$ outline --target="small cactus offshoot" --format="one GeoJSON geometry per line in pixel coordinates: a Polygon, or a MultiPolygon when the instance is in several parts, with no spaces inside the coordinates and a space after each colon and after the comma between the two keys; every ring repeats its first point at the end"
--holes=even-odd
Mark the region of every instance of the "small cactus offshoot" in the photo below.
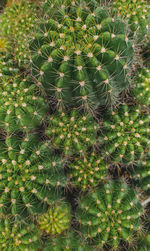
{"type": "Polygon", "coordinates": [[[69,175],[71,179],[71,181],[75,186],[80,188],[83,190],[88,189],[88,188],[97,186],[101,181],[102,183],[105,179],[107,175],[107,171],[108,167],[104,161],[94,153],[86,155],[83,157],[74,157],[69,166],[69,175]]]}
{"type": "Polygon", "coordinates": [[[0,250],[3,251],[34,251],[41,247],[41,241],[39,240],[40,234],[39,230],[38,229],[33,223],[29,224],[21,223],[19,222],[15,223],[10,221],[12,220],[8,219],[1,219],[0,224],[0,250]]]}
{"type": "Polygon", "coordinates": [[[59,187],[64,187],[66,182],[61,165],[60,157],[53,156],[49,146],[49,142],[40,142],[40,138],[35,135],[31,135],[20,140],[17,136],[7,137],[5,142],[0,142],[0,210],[0,214],[11,214],[15,216],[21,216],[25,217],[31,214],[35,214],[44,210],[44,204],[46,207],[59,197],[59,187]]]}
{"type": "Polygon", "coordinates": [[[81,230],[83,235],[87,238],[93,240],[93,243],[98,247],[102,247],[106,244],[115,249],[119,246],[121,239],[130,243],[133,239],[133,232],[141,229],[140,217],[143,213],[143,208],[139,202],[134,190],[121,181],[115,180],[107,183],[94,190],[90,191],[87,195],[82,196],[79,201],[79,205],[77,215],[79,221],[81,225],[81,230]]]}
{"type": "Polygon", "coordinates": [[[102,133],[99,138],[99,142],[104,146],[102,151],[105,156],[111,157],[112,161],[117,162],[131,163],[135,161],[140,159],[144,154],[145,150],[149,148],[150,139],[149,135],[150,133],[149,122],[150,124],[150,119],[149,115],[143,115],[140,106],[129,106],[125,105],[120,105],[118,109],[107,113],[103,122],[102,127],[102,133]]]}
{"type": "Polygon", "coordinates": [[[52,141],[53,145],[57,148],[62,150],[65,155],[71,155],[76,153],[80,153],[81,154],[85,153],[88,148],[93,146],[96,142],[96,137],[98,126],[98,125],[90,114],[86,115],[82,114],[76,110],[73,110],[69,115],[65,112],[59,112],[50,117],[50,122],[48,127],[45,133],[49,136],[52,141]]]}
{"type": "Polygon", "coordinates": [[[71,207],[68,202],[63,201],[59,201],[56,203],[51,205],[47,212],[39,217],[38,222],[40,229],[44,231],[48,234],[53,235],[61,234],[62,233],[70,227],[71,221],[71,207]]]}

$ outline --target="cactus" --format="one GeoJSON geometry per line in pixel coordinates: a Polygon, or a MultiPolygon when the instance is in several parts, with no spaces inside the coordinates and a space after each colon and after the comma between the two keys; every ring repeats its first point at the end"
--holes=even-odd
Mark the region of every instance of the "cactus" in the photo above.
{"type": "Polygon", "coordinates": [[[36,22],[36,7],[28,1],[22,1],[22,0],[15,3],[10,7],[6,8],[4,13],[1,15],[0,24],[1,34],[11,39],[15,46],[14,51],[15,58],[19,65],[22,66],[26,65],[29,61],[30,54],[29,45],[29,41],[31,38],[34,31],[35,26],[36,22]]]}
{"type": "Polygon", "coordinates": [[[71,110],[73,111],[68,115],[67,113],[63,112],[58,112],[49,118],[50,122],[48,128],[46,129],[46,133],[51,139],[54,146],[55,147],[62,150],[62,152],[66,155],[71,155],[76,153],[80,153],[81,154],[85,153],[88,148],[94,146],[92,145],[96,143],[96,135],[98,127],[98,126],[91,115],[90,114],[86,115],[80,115],[82,114],[75,110],[71,110]]]}
{"type": "MultiPolygon", "coordinates": [[[[96,107],[99,105],[111,104],[115,102],[118,94],[128,86],[129,82],[130,64],[133,57],[133,50],[131,41],[127,38],[126,25],[118,18],[111,18],[107,10],[98,7],[93,12],[83,6],[84,0],[81,4],[72,2],[75,6],[69,5],[67,1],[64,1],[64,8],[62,8],[62,1],[56,1],[54,16],[43,19],[40,27],[35,34],[35,39],[31,42],[32,60],[32,73],[43,86],[49,95],[56,98],[60,106],[70,106],[74,105],[79,107],[83,107],[87,109],[96,107]]],[[[50,12],[53,10],[49,7],[50,12]]]]}
{"type": "Polygon", "coordinates": [[[147,2],[146,0],[114,0],[110,7],[111,7],[111,11],[116,15],[120,16],[125,20],[128,22],[131,32],[131,36],[136,35],[138,40],[142,40],[149,34],[150,28],[150,14],[149,10],[150,6],[147,2]]]}
{"type": "Polygon", "coordinates": [[[119,106],[118,110],[115,110],[111,112],[108,112],[104,120],[102,127],[102,133],[99,138],[99,142],[103,145],[103,155],[107,156],[112,157],[112,161],[116,162],[131,163],[142,158],[145,150],[148,149],[150,140],[149,137],[149,131],[150,133],[149,125],[150,119],[148,115],[142,113],[140,106],[128,106],[125,104],[119,106]]]}
{"type": "Polygon", "coordinates": [[[63,201],[59,201],[56,203],[51,205],[47,212],[39,217],[38,222],[40,229],[48,234],[53,235],[61,234],[63,232],[68,229],[71,223],[71,210],[70,206],[67,202],[63,201]]]}
{"type": "MultiPolygon", "coordinates": [[[[89,251],[93,251],[93,248],[94,247],[89,246],[85,241],[78,236],[78,234],[77,234],[72,231],[70,232],[69,232],[65,235],[59,235],[50,239],[47,240],[45,246],[44,251],[50,251],[48,250],[55,251],[89,251]]],[[[96,251],[96,249],[94,249],[94,251],[96,251]]]]}
{"type": "Polygon", "coordinates": [[[108,167],[104,161],[94,153],[86,155],[85,156],[81,158],[77,157],[74,158],[69,166],[69,172],[72,183],[76,186],[84,190],[91,187],[95,187],[96,186],[106,178],[107,174],[107,169],[108,167]]]}
{"type": "Polygon", "coordinates": [[[142,68],[139,72],[135,80],[134,88],[131,90],[133,94],[134,94],[136,99],[139,103],[144,105],[150,107],[150,69],[146,68],[142,68]]]}
{"type": "Polygon", "coordinates": [[[41,124],[46,115],[48,108],[43,98],[37,95],[38,89],[35,84],[31,82],[30,78],[21,80],[19,77],[13,78],[7,77],[3,77],[1,82],[0,91],[0,119],[1,123],[0,127],[4,128],[8,132],[12,132],[21,130],[26,131],[30,131],[34,129],[41,124]]]}
{"type": "Polygon", "coordinates": [[[41,247],[41,243],[39,239],[40,234],[39,231],[35,225],[33,224],[28,225],[28,224],[17,222],[18,223],[13,222],[12,223],[10,219],[2,219],[0,222],[0,250],[3,251],[34,251],[41,247]]]}
{"type": "Polygon", "coordinates": [[[37,135],[31,135],[23,139],[19,139],[18,136],[7,136],[6,142],[0,142],[0,164],[1,162],[0,171],[0,214],[11,214],[17,217],[25,217],[29,215],[35,214],[44,210],[44,207],[46,207],[50,204],[59,197],[59,188],[65,186],[66,181],[63,172],[61,165],[60,158],[52,155],[49,146],[49,142],[42,143],[37,135]]]}
{"type": "MultiPolygon", "coordinates": [[[[1,50],[0,53],[0,81],[2,80],[4,76],[13,76],[19,73],[19,70],[17,66],[15,65],[11,55],[9,54],[1,54],[1,50]]],[[[2,40],[1,41],[2,43],[2,40]]]]}
{"type": "Polygon", "coordinates": [[[91,191],[87,194],[80,198],[78,210],[77,215],[79,221],[81,225],[81,229],[82,233],[85,237],[91,239],[97,247],[103,247],[103,245],[107,244],[114,249],[118,249],[121,239],[130,243],[133,239],[133,235],[134,231],[140,231],[141,227],[140,221],[140,217],[143,213],[143,209],[141,205],[138,201],[138,199],[133,189],[128,187],[126,184],[119,180],[115,180],[100,186],[100,187],[93,191],[91,191]]]}

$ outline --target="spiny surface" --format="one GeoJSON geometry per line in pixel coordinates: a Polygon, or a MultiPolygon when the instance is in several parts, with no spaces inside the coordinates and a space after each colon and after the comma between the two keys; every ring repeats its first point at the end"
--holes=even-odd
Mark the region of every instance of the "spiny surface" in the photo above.
{"type": "Polygon", "coordinates": [[[46,131],[46,133],[50,138],[52,142],[55,147],[62,150],[65,155],[71,155],[76,153],[80,153],[81,154],[85,153],[88,148],[93,146],[96,142],[96,137],[98,126],[91,115],[90,114],[86,115],[80,113],[76,110],[72,110],[72,112],[68,115],[67,113],[63,112],[58,112],[52,116],[51,116],[49,120],[50,120],[49,125],[46,131]]]}
{"type": "Polygon", "coordinates": [[[101,186],[95,190],[90,191],[87,195],[80,197],[78,210],[77,215],[79,221],[81,225],[81,230],[83,235],[87,238],[92,239],[94,244],[98,247],[103,247],[104,244],[107,244],[111,247],[115,249],[119,246],[120,241],[123,240],[129,242],[133,241],[133,232],[141,229],[140,221],[140,217],[143,213],[142,207],[137,198],[133,189],[129,188],[126,184],[121,181],[115,180],[101,186]]]}
{"type": "Polygon", "coordinates": [[[133,162],[140,159],[144,153],[145,150],[149,148],[150,136],[149,138],[150,127],[149,129],[150,119],[149,115],[143,114],[140,106],[127,106],[126,104],[120,105],[118,109],[107,113],[104,119],[102,126],[102,133],[99,138],[99,142],[103,145],[103,155],[111,157],[111,161],[118,162],[123,162],[128,163],[133,162]]]}
{"type": "Polygon", "coordinates": [[[60,157],[53,156],[49,146],[49,142],[42,143],[37,135],[31,135],[20,140],[17,136],[7,137],[6,142],[0,142],[0,164],[1,162],[0,171],[0,213],[5,214],[11,214],[17,216],[21,216],[25,217],[30,214],[34,214],[43,211],[46,206],[56,200],[59,195],[59,187],[64,187],[66,182],[61,165],[60,157]]]}

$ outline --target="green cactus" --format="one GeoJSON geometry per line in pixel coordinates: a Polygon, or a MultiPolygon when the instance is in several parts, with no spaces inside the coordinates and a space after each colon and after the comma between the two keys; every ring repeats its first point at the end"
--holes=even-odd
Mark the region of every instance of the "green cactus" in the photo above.
{"type": "Polygon", "coordinates": [[[29,61],[30,53],[29,46],[29,42],[33,34],[36,22],[36,15],[37,11],[35,6],[28,1],[22,1],[22,0],[15,3],[10,7],[6,8],[4,13],[1,16],[0,20],[0,24],[1,34],[4,36],[8,37],[14,44],[15,45],[14,50],[14,54],[15,58],[20,66],[22,66],[26,65],[29,61]]]}
{"type": "Polygon", "coordinates": [[[32,223],[29,225],[24,223],[16,222],[18,223],[13,222],[12,223],[10,219],[2,219],[0,222],[0,250],[3,251],[34,251],[41,247],[41,243],[39,239],[40,235],[40,233],[37,227],[32,223]]]}
{"type": "Polygon", "coordinates": [[[112,161],[116,162],[131,163],[141,158],[146,150],[149,146],[150,139],[149,136],[150,129],[149,127],[150,119],[149,115],[143,115],[142,111],[140,106],[128,106],[125,104],[120,105],[118,109],[107,113],[103,122],[102,127],[102,133],[99,138],[99,142],[103,145],[103,155],[111,157],[112,161]]]}
{"type": "Polygon", "coordinates": [[[43,98],[37,95],[38,89],[35,84],[31,82],[30,78],[21,80],[19,77],[14,78],[7,77],[3,77],[1,82],[0,91],[0,120],[1,122],[0,127],[4,128],[8,132],[15,132],[21,130],[30,131],[34,129],[41,124],[45,117],[48,107],[43,98]]]}
{"type": "Polygon", "coordinates": [[[51,151],[49,146],[49,142],[41,143],[38,136],[34,134],[19,140],[18,136],[7,137],[5,142],[0,142],[0,164],[1,162],[0,171],[0,214],[11,214],[17,216],[25,217],[31,214],[35,214],[42,211],[55,200],[59,197],[59,188],[65,186],[66,181],[62,170],[60,158],[53,155],[51,151]]]}
{"type": "Polygon", "coordinates": [[[2,81],[3,77],[6,76],[13,76],[19,73],[20,72],[17,66],[15,65],[11,55],[7,53],[8,54],[1,54],[1,50],[0,53],[0,81],[2,81]]]}
{"type": "Polygon", "coordinates": [[[131,90],[133,94],[134,94],[136,99],[139,103],[144,105],[150,107],[150,69],[146,68],[142,68],[138,73],[134,83],[134,88],[132,89],[131,90]]]}
{"type": "Polygon", "coordinates": [[[136,35],[138,40],[142,40],[143,39],[149,34],[150,28],[150,10],[149,12],[150,6],[146,0],[114,0],[110,7],[111,11],[116,15],[121,16],[124,20],[128,22],[131,32],[131,36],[136,35]]]}
{"type": "Polygon", "coordinates": [[[133,189],[128,187],[126,184],[119,180],[115,180],[100,186],[100,187],[95,190],[90,191],[87,195],[82,196],[79,201],[79,205],[77,215],[79,221],[81,225],[81,230],[83,235],[87,238],[91,239],[97,247],[103,247],[103,245],[107,244],[114,249],[118,249],[121,239],[130,243],[133,239],[133,235],[134,231],[141,230],[140,217],[143,213],[143,209],[141,205],[138,201],[138,199],[133,189]]]}
{"type": "Polygon", "coordinates": [[[39,217],[38,222],[39,226],[41,230],[46,232],[47,234],[54,235],[60,234],[68,229],[71,223],[71,216],[72,218],[71,212],[71,208],[70,204],[64,201],[59,201],[56,203],[51,205],[47,212],[39,217]]]}
{"type": "Polygon", "coordinates": [[[78,187],[84,190],[91,187],[95,187],[96,186],[106,178],[107,174],[107,169],[108,167],[104,161],[94,153],[86,155],[85,156],[81,158],[77,157],[73,158],[70,165],[69,166],[69,175],[73,184],[78,187]]]}
{"type": "MultiPolygon", "coordinates": [[[[47,240],[45,246],[44,251],[78,251],[93,251],[93,248],[94,247],[91,247],[82,239],[77,234],[72,231],[70,232],[69,232],[65,235],[59,235],[50,239],[47,240]]],[[[94,249],[94,251],[96,251],[96,249],[94,249]]]]}
{"type": "MultiPolygon", "coordinates": [[[[49,95],[56,98],[60,106],[73,105],[89,109],[101,105],[111,104],[115,102],[117,95],[129,85],[128,77],[133,54],[132,42],[127,38],[126,25],[118,18],[111,18],[107,10],[98,7],[92,12],[87,8],[84,7],[85,0],[79,4],[78,1],[73,5],[69,5],[68,2],[64,2],[64,8],[62,8],[62,1],[56,1],[54,14],[42,20],[40,27],[35,34],[35,39],[31,42],[32,60],[32,73],[44,87],[49,95]]],[[[50,12],[53,10],[49,7],[50,12]]]]}
{"type": "Polygon", "coordinates": [[[96,142],[96,137],[98,126],[91,115],[89,114],[87,115],[79,113],[77,110],[72,110],[72,112],[68,115],[67,113],[63,112],[57,112],[57,113],[50,117],[49,122],[50,121],[49,125],[46,131],[46,134],[51,137],[49,138],[51,139],[53,144],[57,149],[61,149],[64,154],[67,155],[71,155],[76,153],[80,153],[81,154],[85,153],[88,148],[93,146],[96,142]]]}

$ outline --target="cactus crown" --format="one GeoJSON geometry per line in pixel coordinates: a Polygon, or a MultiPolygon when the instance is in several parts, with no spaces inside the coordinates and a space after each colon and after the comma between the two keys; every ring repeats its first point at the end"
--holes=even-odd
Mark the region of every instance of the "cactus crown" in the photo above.
{"type": "Polygon", "coordinates": [[[86,188],[94,187],[96,186],[106,178],[107,174],[107,168],[106,164],[100,157],[98,158],[95,153],[90,154],[92,155],[85,155],[85,156],[81,158],[77,157],[73,159],[73,160],[69,166],[69,174],[72,181],[74,185],[78,187],[83,190],[88,189],[86,188]]]}
{"type": "Polygon", "coordinates": [[[104,105],[114,103],[117,95],[129,84],[127,75],[129,66],[132,60],[133,50],[132,45],[127,36],[125,23],[124,25],[119,18],[111,18],[108,11],[99,7],[91,11],[91,8],[82,7],[85,5],[73,2],[69,7],[66,0],[62,8],[59,0],[55,8],[54,17],[43,19],[40,28],[35,35],[35,38],[31,44],[33,73],[41,84],[42,83],[50,95],[54,95],[57,99],[58,103],[62,105],[70,105],[83,106],[87,108],[99,105],[99,104],[104,105]]]}
{"type": "Polygon", "coordinates": [[[141,108],[140,106],[133,106],[121,105],[117,110],[107,114],[104,121],[102,126],[103,130],[103,135],[99,139],[101,144],[105,144],[104,145],[103,155],[111,156],[114,161],[118,162],[122,161],[126,163],[134,162],[136,160],[141,158],[145,151],[149,146],[149,135],[148,137],[150,131],[149,126],[149,115],[142,115],[141,108]]]}
{"type": "Polygon", "coordinates": [[[38,221],[40,228],[40,229],[44,231],[48,234],[53,235],[60,234],[69,228],[71,221],[71,209],[69,204],[64,201],[59,201],[56,203],[51,205],[47,212],[45,214],[41,215],[38,221]]]}
{"type": "Polygon", "coordinates": [[[133,232],[140,229],[140,222],[139,218],[143,213],[143,209],[136,196],[134,190],[129,188],[126,184],[121,181],[114,180],[106,184],[102,185],[94,191],[90,191],[88,194],[81,198],[79,202],[78,214],[77,214],[79,221],[81,224],[81,230],[85,237],[92,239],[94,244],[98,247],[102,247],[104,244],[108,244],[114,249],[118,247],[121,240],[132,242],[133,232]]]}
{"type": "Polygon", "coordinates": [[[32,135],[19,140],[18,137],[7,137],[6,143],[1,142],[0,145],[1,146],[0,151],[1,151],[0,160],[1,165],[0,168],[0,213],[5,214],[11,214],[17,216],[22,216],[26,217],[30,214],[34,214],[40,212],[44,209],[43,205],[47,205],[50,204],[60,196],[54,191],[58,188],[65,185],[65,180],[61,165],[60,159],[52,154],[49,147],[49,142],[42,143],[37,135],[32,135]]]}
{"type": "Polygon", "coordinates": [[[90,147],[96,142],[96,134],[98,127],[98,126],[91,115],[90,114],[82,116],[78,111],[74,110],[73,110],[70,115],[68,115],[64,112],[59,112],[55,114],[50,118],[50,122],[48,128],[47,127],[46,133],[51,139],[53,144],[56,148],[61,149],[65,155],[71,155],[75,153],[78,153],[83,154],[90,147]]]}

